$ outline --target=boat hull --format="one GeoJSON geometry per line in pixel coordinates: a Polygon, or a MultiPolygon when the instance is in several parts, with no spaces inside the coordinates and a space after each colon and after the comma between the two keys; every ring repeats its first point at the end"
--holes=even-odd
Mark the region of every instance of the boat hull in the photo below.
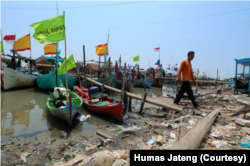
{"type": "MultiPolygon", "coordinates": [[[[72,105],[71,119],[70,116],[69,101],[66,102],[66,106],[61,107],[59,108],[55,108],[52,101],[47,101],[47,107],[50,113],[54,116],[61,119],[61,120],[65,121],[68,125],[73,124],[71,123],[74,117],[77,113],[81,111],[82,103],[82,99],[74,93],[74,95],[72,97],[73,100],[78,100],[77,105],[74,105],[72,101],[72,105]]],[[[48,100],[52,98],[50,97],[49,97],[48,100]]]]}
{"type": "Polygon", "coordinates": [[[145,79],[140,79],[138,80],[134,80],[133,85],[135,87],[145,87],[146,85],[146,88],[150,88],[152,85],[154,81],[154,79],[146,79],[146,81],[145,83],[145,79]]]}
{"type": "MultiPolygon", "coordinates": [[[[54,89],[55,86],[56,88],[56,74],[54,70],[53,72],[40,76],[37,77],[36,80],[38,87],[45,90],[48,89],[54,89]]],[[[70,76],[67,76],[68,82],[68,88],[71,89],[72,89],[75,84],[76,80],[76,79],[70,76]]],[[[64,74],[58,75],[57,84],[58,85],[60,85],[60,79],[65,87],[66,85],[66,77],[65,72],[64,74]]]]}
{"type": "Polygon", "coordinates": [[[0,74],[3,74],[3,78],[1,80],[1,86],[2,86],[4,90],[9,90],[17,88],[21,88],[34,87],[35,85],[35,80],[37,77],[37,76],[29,74],[28,74],[18,71],[8,68],[3,68],[5,69],[0,71],[4,72],[0,74]]]}
{"type": "Polygon", "coordinates": [[[83,106],[85,109],[89,109],[91,111],[96,113],[105,114],[109,115],[122,122],[123,120],[124,115],[123,114],[123,110],[122,103],[118,100],[108,97],[106,97],[110,99],[109,100],[110,103],[106,104],[108,105],[97,106],[96,104],[94,105],[89,103],[88,92],[82,88],[80,89],[79,87],[75,86],[74,87],[78,92],[78,97],[79,95],[81,99],[82,97],[83,102],[83,106]]]}
{"type": "Polygon", "coordinates": [[[164,79],[160,80],[159,78],[155,78],[152,85],[154,87],[162,87],[163,83],[164,83],[164,79]]]}

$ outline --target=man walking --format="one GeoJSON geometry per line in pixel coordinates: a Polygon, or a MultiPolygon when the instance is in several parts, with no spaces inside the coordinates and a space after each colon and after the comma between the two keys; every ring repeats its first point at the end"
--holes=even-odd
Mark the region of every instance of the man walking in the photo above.
{"type": "Polygon", "coordinates": [[[178,104],[180,100],[185,92],[188,94],[188,98],[191,99],[192,103],[195,108],[198,108],[198,106],[194,99],[193,92],[191,88],[190,81],[191,80],[195,81],[194,82],[194,84],[196,84],[194,76],[192,72],[192,68],[191,61],[193,60],[194,56],[194,51],[190,51],[187,56],[188,56],[187,60],[184,60],[181,64],[178,72],[177,79],[177,83],[180,83],[182,80],[182,85],[180,90],[177,95],[177,96],[173,102],[174,104],[178,104]],[[180,79],[180,75],[182,74],[182,76],[180,79]]]}

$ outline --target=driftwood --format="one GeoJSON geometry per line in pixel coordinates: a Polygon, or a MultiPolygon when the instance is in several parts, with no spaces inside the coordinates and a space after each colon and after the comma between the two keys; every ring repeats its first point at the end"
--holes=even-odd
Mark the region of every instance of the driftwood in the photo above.
{"type": "Polygon", "coordinates": [[[247,114],[250,110],[250,106],[246,106],[248,107],[245,107],[241,109],[230,116],[237,116],[243,114],[247,114]]]}
{"type": "MultiPolygon", "coordinates": [[[[152,104],[168,109],[170,109],[178,112],[182,112],[182,109],[175,106],[172,106],[168,104],[164,103],[161,101],[153,99],[148,97],[145,101],[152,104]]],[[[144,98],[138,95],[127,92],[127,96],[130,97],[140,100],[141,100],[144,98]]],[[[118,93],[122,93],[122,91],[118,89],[104,85],[104,88],[111,90],[118,93]]],[[[91,79],[87,78],[85,78],[89,81],[99,86],[102,86],[102,84],[91,79]]]]}
{"type": "Polygon", "coordinates": [[[193,150],[197,149],[206,135],[207,133],[210,129],[220,110],[221,109],[216,109],[208,115],[202,119],[183,137],[171,147],[168,149],[189,150],[193,150]]]}

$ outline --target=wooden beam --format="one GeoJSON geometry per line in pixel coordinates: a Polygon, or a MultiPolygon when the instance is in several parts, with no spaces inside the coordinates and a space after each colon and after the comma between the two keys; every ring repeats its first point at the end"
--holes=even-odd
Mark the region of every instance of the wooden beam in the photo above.
{"type": "Polygon", "coordinates": [[[176,149],[181,150],[196,150],[199,146],[204,138],[207,134],[207,133],[210,129],[220,110],[221,109],[216,109],[208,115],[202,119],[183,137],[171,147],[167,149],[172,149],[172,150],[176,149]]]}

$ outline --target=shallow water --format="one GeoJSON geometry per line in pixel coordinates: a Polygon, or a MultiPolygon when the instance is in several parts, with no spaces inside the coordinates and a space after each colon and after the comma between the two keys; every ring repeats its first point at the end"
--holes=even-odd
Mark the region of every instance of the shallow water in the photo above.
{"type": "MultiPolygon", "coordinates": [[[[15,90],[5,92],[2,89],[1,94],[1,142],[5,142],[12,137],[16,137],[21,139],[25,137],[34,138],[37,134],[50,131],[54,137],[60,137],[61,131],[64,131],[71,135],[81,132],[81,133],[85,133],[93,131],[97,129],[99,125],[119,125],[119,123],[111,117],[107,115],[104,115],[91,112],[82,108],[81,110],[82,114],[86,115],[91,114],[91,119],[85,122],[73,121],[73,126],[69,127],[67,123],[51,115],[47,110],[46,101],[49,96],[49,92],[47,91],[40,90],[37,88],[31,88],[27,89],[15,90]]],[[[162,89],[157,87],[151,87],[151,89],[146,89],[148,96],[154,98],[158,98],[162,95],[169,94],[174,94],[172,89],[177,87],[173,85],[165,84],[162,89]]],[[[144,88],[134,88],[133,93],[138,94],[144,95],[145,91],[144,88]]],[[[140,100],[132,99],[132,104],[135,108],[139,108],[141,102],[140,100]]],[[[117,99],[120,99],[120,94],[116,93],[112,96],[117,99]]],[[[146,108],[147,104],[146,102],[145,106],[146,108]]]]}

